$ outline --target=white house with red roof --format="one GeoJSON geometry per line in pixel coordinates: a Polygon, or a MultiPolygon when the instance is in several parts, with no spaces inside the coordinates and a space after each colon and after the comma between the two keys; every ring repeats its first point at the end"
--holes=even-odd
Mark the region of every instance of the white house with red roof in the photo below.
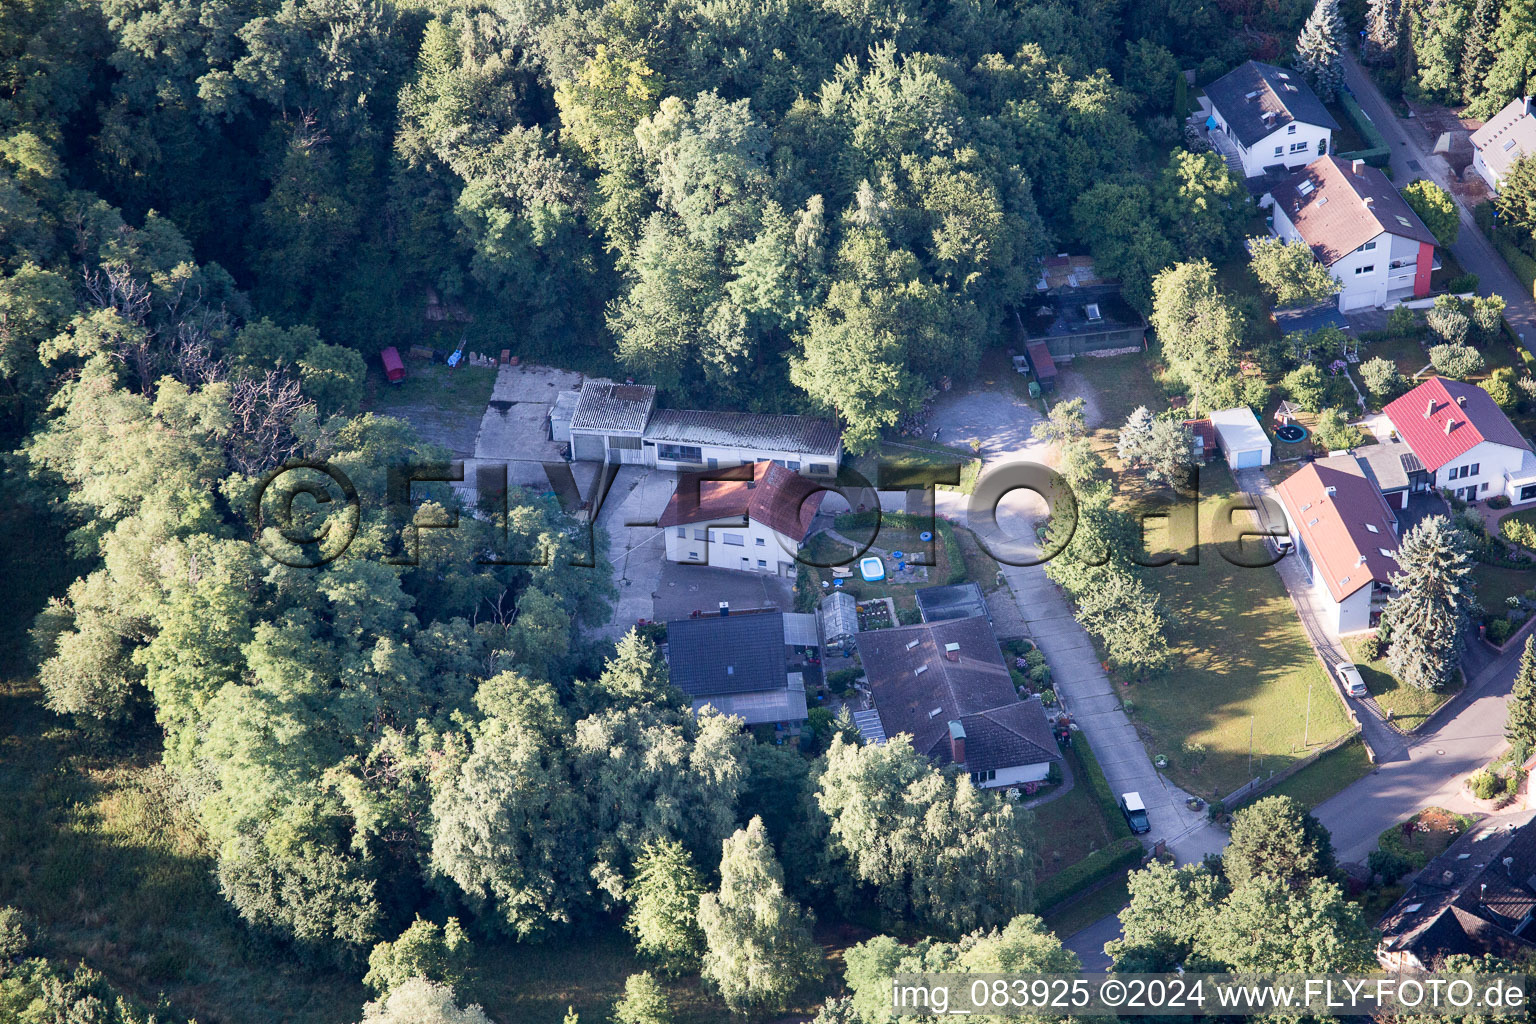
{"type": "Polygon", "coordinates": [[[1536,461],[1529,444],[1483,388],[1436,375],[1387,405],[1384,410],[1399,438],[1407,444],[1432,479],[1433,487],[1448,491],[1462,500],[1483,500],[1503,494],[1515,503],[1536,500],[1536,461]]]}
{"type": "Polygon", "coordinates": [[[796,569],[795,553],[807,535],[826,493],[824,486],[776,463],[764,460],[751,465],[700,473],[683,473],[659,521],[664,533],[667,558],[671,561],[794,577],[796,569]]]}
{"type": "Polygon", "coordinates": [[[1310,580],[1328,622],[1340,635],[1372,629],[1392,592],[1390,577],[1400,569],[1396,560],[1398,523],[1394,514],[1355,456],[1342,454],[1313,462],[1281,482],[1277,488],[1295,550],[1310,580]]]}
{"type": "Polygon", "coordinates": [[[1315,160],[1271,191],[1273,234],[1286,241],[1305,241],[1342,287],[1337,306],[1343,313],[1428,296],[1436,239],[1381,171],[1359,160],[1347,161],[1329,155],[1315,160]]]}

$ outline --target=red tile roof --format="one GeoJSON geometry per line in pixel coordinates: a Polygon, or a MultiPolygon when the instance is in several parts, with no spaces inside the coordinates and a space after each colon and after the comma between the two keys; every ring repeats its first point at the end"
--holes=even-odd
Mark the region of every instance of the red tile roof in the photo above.
{"type": "Polygon", "coordinates": [[[1512,447],[1529,449],[1527,442],[1485,390],[1477,386],[1436,376],[1385,406],[1384,410],[1398,434],[1428,470],[1433,472],[1455,460],[1485,440],[1512,447]]]}
{"type": "Polygon", "coordinates": [[[1396,552],[1398,544],[1394,530],[1395,518],[1374,484],[1364,474],[1354,456],[1342,456],[1315,461],[1284,480],[1276,489],[1313,563],[1314,572],[1320,576],[1337,603],[1373,581],[1386,584],[1399,567],[1395,557],[1381,552],[1396,552]]]}
{"type": "Polygon", "coordinates": [[[1284,213],[1323,264],[1331,265],[1383,232],[1435,245],[1434,236],[1382,172],[1359,161],[1349,162],[1330,155],[1317,159],[1271,191],[1277,208],[1284,213]]]}
{"type": "Polygon", "coordinates": [[[738,519],[745,516],[797,541],[803,540],[825,496],[824,486],[773,462],[761,461],[753,465],[707,472],[680,474],[678,486],[658,522],[662,528],[725,519],[738,519]]]}

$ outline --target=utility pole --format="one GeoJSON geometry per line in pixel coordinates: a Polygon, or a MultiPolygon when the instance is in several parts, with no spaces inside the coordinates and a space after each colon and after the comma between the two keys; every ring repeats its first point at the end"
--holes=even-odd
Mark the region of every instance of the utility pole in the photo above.
{"type": "Polygon", "coordinates": [[[1253,738],[1254,716],[1250,715],[1250,737],[1248,761],[1248,773],[1251,780],[1253,776],[1253,738]]]}

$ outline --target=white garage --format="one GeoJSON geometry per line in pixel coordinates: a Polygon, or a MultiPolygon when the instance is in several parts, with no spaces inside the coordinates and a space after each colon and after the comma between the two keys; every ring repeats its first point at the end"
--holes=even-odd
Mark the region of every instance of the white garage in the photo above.
{"type": "Polygon", "coordinates": [[[1272,457],[1272,444],[1252,410],[1246,406],[1211,413],[1210,419],[1217,436],[1218,445],[1231,469],[1255,468],[1270,464],[1272,457]]]}

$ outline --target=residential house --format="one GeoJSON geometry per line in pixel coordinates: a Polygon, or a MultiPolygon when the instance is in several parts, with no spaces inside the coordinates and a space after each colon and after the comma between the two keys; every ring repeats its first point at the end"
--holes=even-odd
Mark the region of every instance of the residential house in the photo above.
{"type": "Polygon", "coordinates": [[[808,717],[802,674],[791,671],[791,653],[782,612],[760,611],[676,620],[668,623],[667,654],[671,683],[689,697],[695,712],[709,705],[724,713],[738,716],[748,725],[774,724],[788,730],[808,717]]]}
{"type": "Polygon", "coordinates": [[[1277,488],[1295,550],[1324,609],[1328,623],[1339,635],[1372,629],[1392,592],[1390,577],[1397,572],[1397,519],[1356,458],[1346,453],[1315,461],[1283,480],[1277,488]]]}
{"type": "MultiPolygon", "coordinates": [[[[1145,347],[1146,321],[1123,299],[1118,285],[1106,283],[1058,286],[1025,301],[1016,311],[1019,340],[1044,388],[1047,378],[1054,381],[1058,364],[1086,354],[1112,354],[1142,351],[1145,347]]],[[[1098,280],[1085,274],[1073,275],[1076,280],[1098,280]]]]}
{"type": "Polygon", "coordinates": [[[916,749],[939,764],[959,764],[981,788],[1005,787],[1046,780],[1051,763],[1061,757],[1043,707],[1036,698],[1021,702],[987,620],[978,616],[859,633],[860,652],[876,714],[862,714],[861,732],[873,743],[906,734],[916,749]]]}
{"type": "Polygon", "coordinates": [[[1299,73],[1256,61],[1249,61],[1207,86],[1206,93],[1212,107],[1209,123],[1235,145],[1245,177],[1256,178],[1271,171],[1297,168],[1331,151],[1332,135],[1340,126],[1299,73]]]}
{"type": "Polygon", "coordinates": [[[665,538],[666,557],[671,561],[795,577],[797,553],[826,494],[823,485],[773,462],[764,461],[713,473],[680,473],[677,487],[659,519],[665,538]]]}
{"type": "Polygon", "coordinates": [[[1505,495],[1513,502],[1536,501],[1536,458],[1526,440],[1484,389],[1474,385],[1434,376],[1387,405],[1384,411],[1399,439],[1407,445],[1429,476],[1429,486],[1448,491],[1462,500],[1470,501],[1505,495]]]}
{"type": "Polygon", "coordinates": [[[1531,96],[1514,99],[1471,135],[1473,154],[1472,166],[1494,192],[1498,191],[1502,181],[1516,161],[1527,155],[1536,154],[1536,102],[1531,96]]]}
{"type": "Polygon", "coordinates": [[[1348,312],[1428,296],[1436,239],[1383,173],[1359,160],[1347,162],[1330,155],[1316,160],[1271,190],[1274,235],[1286,241],[1305,241],[1342,287],[1337,300],[1339,311],[1348,312]]]}
{"type": "Polygon", "coordinates": [[[1403,895],[1380,920],[1381,939],[1377,949],[1378,962],[1388,972],[1431,971],[1439,969],[1447,957],[1458,954],[1476,957],[1486,954],[1523,962],[1536,953],[1536,928],[1531,921],[1536,908],[1536,825],[1532,825],[1530,811],[1480,821],[1414,877],[1403,895]]]}
{"type": "Polygon", "coordinates": [[[655,411],[645,429],[643,439],[649,464],[676,471],[735,466],[766,460],[778,463],[791,470],[824,477],[835,475],[841,458],[841,436],[837,425],[829,420],[804,416],[662,409],[655,411]]]}
{"type": "Polygon", "coordinates": [[[776,462],[789,469],[827,478],[835,475],[842,456],[840,431],[835,421],[813,417],[728,412],[656,409],[655,387],[595,380],[584,382],[580,391],[557,394],[549,413],[549,430],[553,441],[570,441],[572,460],[646,465],[676,472],[733,467],[766,460],[776,462]]]}
{"type": "Polygon", "coordinates": [[[1272,443],[1251,408],[1243,407],[1212,412],[1209,417],[1218,448],[1224,455],[1231,469],[1254,468],[1270,464],[1272,457],[1272,443]]]}

